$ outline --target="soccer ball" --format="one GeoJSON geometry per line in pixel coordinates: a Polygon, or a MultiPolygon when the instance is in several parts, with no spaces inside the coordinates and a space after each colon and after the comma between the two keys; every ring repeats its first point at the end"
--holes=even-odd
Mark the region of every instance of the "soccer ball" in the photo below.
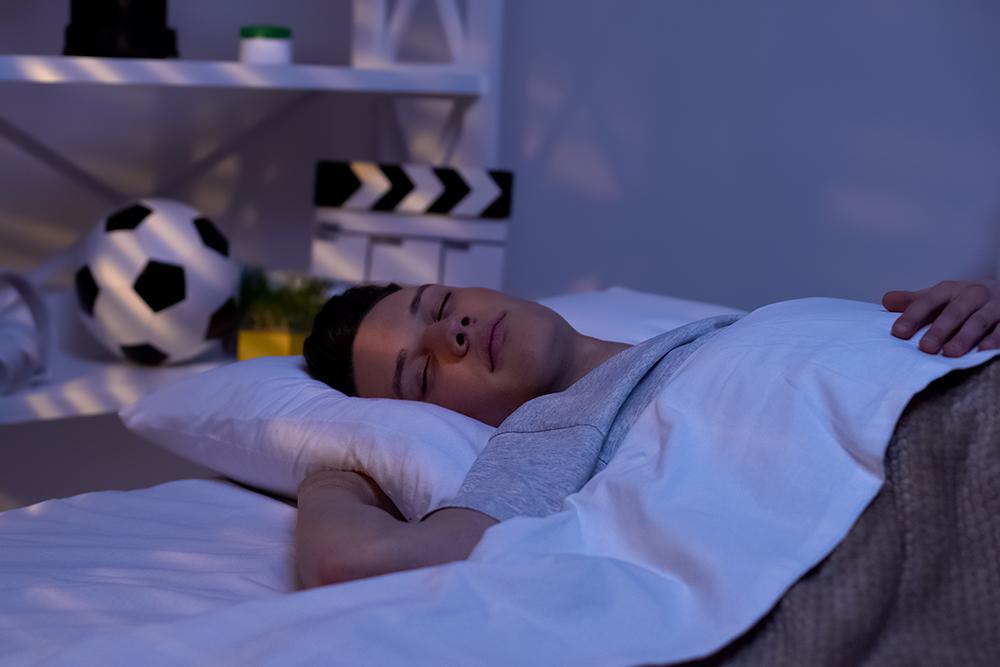
{"type": "Polygon", "coordinates": [[[140,364],[153,365],[186,361],[206,351],[232,330],[238,319],[236,300],[241,268],[230,256],[228,240],[209,219],[187,205],[167,199],[143,199],[128,204],[110,215],[90,233],[83,250],[83,266],[75,273],[75,289],[83,323],[103,345],[116,355],[140,364]]]}

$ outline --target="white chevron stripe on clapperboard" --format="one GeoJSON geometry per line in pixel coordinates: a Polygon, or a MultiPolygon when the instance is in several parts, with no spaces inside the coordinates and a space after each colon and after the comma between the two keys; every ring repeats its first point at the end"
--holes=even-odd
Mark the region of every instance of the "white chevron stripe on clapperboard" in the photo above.
{"type": "Polygon", "coordinates": [[[414,185],[414,189],[410,191],[396,207],[396,212],[417,213],[424,213],[437,199],[444,191],[444,185],[430,167],[406,164],[401,166],[414,185]]]}
{"type": "Polygon", "coordinates": [[[477,217],[496,200],[502,192],[487,171],[479,169],[468,169],[456,168],[471,190],[450,212],[449,215],[458,216],[470,216],[477,217]]]}
{"type": "Polygon", "coordinates": [[[343,206],[347,208],[354,208],[369,209],[386,193],[391,189],[391,183],[376,163],[369,162],[350,162],[351,168],[361,183],[361,187],[356,191],[344,202],[343,206]]]}

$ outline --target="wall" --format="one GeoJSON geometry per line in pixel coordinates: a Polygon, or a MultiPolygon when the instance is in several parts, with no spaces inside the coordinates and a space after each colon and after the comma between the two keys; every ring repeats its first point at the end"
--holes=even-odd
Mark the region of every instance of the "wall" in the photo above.
{"type": "Polygon", "coordinates": [[[777,300],[817,294],[876,301],[886,289],[925,287],[941,279],[993,274],[1000,247],[1000,79],[999,4],[988,0],[849,0],[833,3],[770,0],[765,2],[634,1],[581,3],[570,0],[507,3],[502,158],[518,174],[507,286],[513,292],[531,296],[618,285],[749,308],[777,300]]]}

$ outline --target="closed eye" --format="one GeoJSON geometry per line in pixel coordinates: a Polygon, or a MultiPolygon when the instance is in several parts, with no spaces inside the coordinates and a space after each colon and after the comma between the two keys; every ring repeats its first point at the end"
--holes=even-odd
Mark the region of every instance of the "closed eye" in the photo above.
{"type": "Polygon", "coordinates": [[[445,306],[451,296],[451,292],[448,292],[443,299],[437,315],[436,321],[440,321],[442,319],[445,306]]]}
{"type": "MultiPolygon", "coordinates": [[[[431,359],[429,354],[423,368],[421,384],[421,400],[425,397],[427,392],[428,374],[429,366],[431,359]]],[[[452,293],[449,290],[443,298],[435,319],[435,321],[439,321],[443,318],[443,314],[447,303],[452,293]]]]}
{"type": "Polygon", "coordinates": [[[428,370],[430,362],[430,355],[428,355],[425,364],[423,371],[422,377],[421,394],[421,399],[426,398],[427,388],[427,382],[428,370]]]}

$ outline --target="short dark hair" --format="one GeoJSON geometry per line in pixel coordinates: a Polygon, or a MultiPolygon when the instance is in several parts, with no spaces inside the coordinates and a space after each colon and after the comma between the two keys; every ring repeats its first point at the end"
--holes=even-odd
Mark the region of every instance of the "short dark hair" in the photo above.
{"type": "Polygon", "coordinates": [[[303,352],[309,371],[314,378],[349,396],[357,396],[353,369],[352,348],[358,329],[364,317],[380,300],[402,288],[399,284],[391,283],[386,285],[367,285],[353,287],[328,299],[314,319],[311,333],[304,341],[303,352]]]}

